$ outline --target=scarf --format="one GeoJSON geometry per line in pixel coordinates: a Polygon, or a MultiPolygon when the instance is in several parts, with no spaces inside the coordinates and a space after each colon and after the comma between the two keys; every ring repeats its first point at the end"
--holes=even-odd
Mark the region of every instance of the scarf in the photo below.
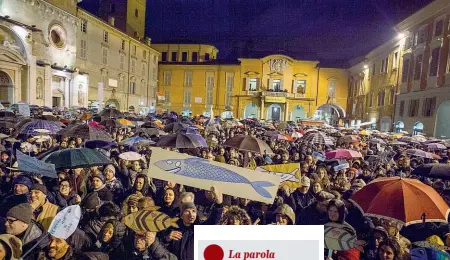
{"type": "Polygon", "coordinates": [[[96,192],[97,192],[101,190],[106,187],[106,184],[103,184],[100,188],[96,189],[93,190],[96,192]]]}

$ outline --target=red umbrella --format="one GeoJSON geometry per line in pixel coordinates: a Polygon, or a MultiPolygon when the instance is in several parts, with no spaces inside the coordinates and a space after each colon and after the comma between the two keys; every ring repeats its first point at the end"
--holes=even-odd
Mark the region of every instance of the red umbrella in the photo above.
{"type": "Polygon", "coordinates": [[[338,149],[326,153],[325,156],[330,159],[337,159],[344,158],[346,159],[359,158],[363,157],[361,153],[357,151],[346,149],[338,149]]]}
{"type": "Polygon", "coordinates": [[[447,223],[448,214],[450,209],[446,202],[443,199],[432,187],[422,183],[418,180],[398,177],[392,177],[390,178],[378,178],[373,181],[354,194],[350,200],[367,216],[376,217],[395,220],[401,222],[405,225],[426,222],[442,222],[447,223]]]}

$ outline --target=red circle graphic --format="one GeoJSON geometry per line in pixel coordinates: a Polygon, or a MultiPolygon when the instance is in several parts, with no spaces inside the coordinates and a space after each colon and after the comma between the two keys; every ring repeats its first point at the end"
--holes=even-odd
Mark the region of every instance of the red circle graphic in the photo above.
{"type": "Polygon", "coordinates": [[[205,260],[223,260],[224,256],[224,252],[222,248],[218,245],[214,244],[211,244],[205,248],[203,255],[205,260]]]}

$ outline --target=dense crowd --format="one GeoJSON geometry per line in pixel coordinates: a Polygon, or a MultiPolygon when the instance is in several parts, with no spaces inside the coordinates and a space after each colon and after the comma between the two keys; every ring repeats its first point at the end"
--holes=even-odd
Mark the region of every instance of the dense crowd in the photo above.
{"type": "MultiPolygon", "coordinates": [[[[446,201],[450,200],[449,185],[446,181],[413,176],[413,170],[425,163],[449,164],[446,149],[434,150],[435,158],[425,158],[404,153],[406,149],[423,147],[420,142],[396,143],[393,134],[383,134],[376,131],[367,135],[360,135],[358,130],[333,127],[309,127],[291,123],[269,124],[255,120],[244,120],[239,123],[235,120],[211,122],[203,117],[185,118],[173,115],[155,116],[142,119],[151,122],[159,121],[163,125],[179,122],[183,127],[178,132],[202,135],[209,147],[185,148],[166,148],[171,150],[241,167],[252,169],[263,166],[295,163],[299,163],[300,185],[296,190],[282,184],[272,205],[222,194],[217,187],[205,190],[152,178],[148,168],[152,153],[151,144],[139,143],[132,145],[122,145],[123,141],[135,136],[147,138],[158,144],[164,133],[157,125],[151,126],[155,131],[151,132],[136,124],[130,127],[108,126],[103,127],[92,118],[81,120],[77,117],[63,119],[63,114],[55,112],[54,117],[65,124],[65,130],[80,124],[89,124],[106,132],[114,139],[113,145],[93,149],[99,150],[112,161],[109,165],[59,170],[56,178],[48,178],[37,172],[20,172],[16,160],[16,150],[40,159],[59,149],[85,147],[88,140],[68,135],[63,132],[45,137],[38,134],[21,134],[19,126],[3,129],[0,171],[1,176],[0,223],[0,259],[19,259],[22,251],[26,260],[47,259],[173,259],[188,260],[194,259],[194,225],[323,225],[331,222],[350,226],[356,231],[357,239],[364,242],[364,252],[355,248],[345,251],[332,251],[328,259],[395,259],[411,259],[412,243],[418,241],[450,246],[450,231],[447,223],[424,222],[404,227],[393,219],[367,216],[349,199],[376,178],[398,176],[405,178],[416,178],[433,187],[446,201]],[[141,210],[158,211],[177,219],[176,226],[157,232],[137,232],[127,227],[123,222],[124,216],[141,210]],[[46,232],[57,213],[68,206],[78,204],[82,207],[82,218],[76,231],[66,240],[50,236],[46,232]],[[274,153],[244,151],[224,145],[227,140],[240,135],[247,135],[263,140],[274,153]],[[335,159],[322,159],[316,155],[343,148],[361,152],[361,158],[335,159]],[[134,151],[143,156],[138,160],[124,160],[119,156],[126,151],[134,151]],[[312,134],[325,135],[331,142],[311,142],[305,137],[312,134]],[[273,137],[279,135],[291,137],[300,132],[297,139],[273,137]],[[346,163],[348,167],[336,171],[336,166],[346,163]],[[386,142],[371,142],[376,139],[386,142]]],[[[38,114],[35,120],[45,120],[38,114]]],[[[11,119],[20,123],[21,119],[11,119]]]]}

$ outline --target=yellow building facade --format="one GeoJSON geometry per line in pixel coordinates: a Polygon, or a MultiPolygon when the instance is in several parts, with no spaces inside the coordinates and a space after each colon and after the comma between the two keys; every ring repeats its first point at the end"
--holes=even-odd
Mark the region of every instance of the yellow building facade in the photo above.
{"type": "Polygon", "coordinates": [[[269,120],[292,121],[298,121],[302,119],[317,119],[324,120],[330,123],[336,123],[342,118],[346,117],[346,112],[348,92],[348,73],[345,69],[327,68],[321,68],[319,61],[301,61],[282,55],[271,55],[260,58],[243,58],[234,63],[221,62],[211,58],[216,56],[218,51],[214,46],[206,45],[193,45],[189,46],[165,44],[153,44],[154,48],[164,55],[159,65],[158,88],[158,108],[173,111],[186,115],[209,115],[212,107],[214,115],[219,115],[223,117],[246,118],[255,118],[269,120]],[[197,52],[197,62],[192,61],[192,52],[197,52]],[[209,59],[204,59],[205,53],[209,53],[209,59]]]}

